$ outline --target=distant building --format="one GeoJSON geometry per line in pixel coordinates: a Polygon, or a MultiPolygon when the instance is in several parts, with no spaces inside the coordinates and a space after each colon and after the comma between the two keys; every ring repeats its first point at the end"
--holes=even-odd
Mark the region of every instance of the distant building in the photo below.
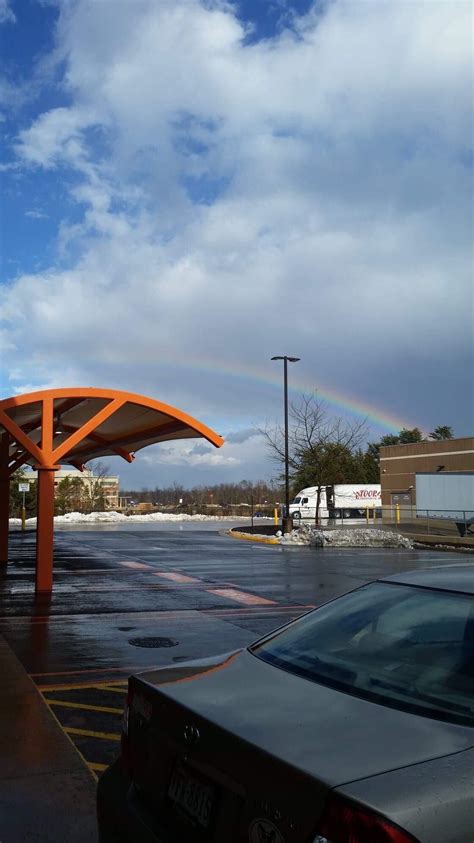
{"type": "MultiPolygon", "coordinates": [[[[380,471],[382,495],[382,506],[387,507],[399,505],[404,508],[416,507],[416,475],[427,474],[468,473],[474,471],[474,436],[447,440],[419,442],[401,445],[381,446],[380,451],[380,471]]],[[[456,504],[454,500],[452,509],[456,509],[456,504]]]]}
{"type": "Polygon", "coordinates": [[[60,469],[55,472],[55,480],[54,482],[56,490],[61,481],[65,479],[79,478],[86,488],[91,486],[99,481],[103,491],[106,509],[117,509],[119,502],[119,477],[114,475],[99,477],[90,470],[81,471],[73,469],[60,469]]]}

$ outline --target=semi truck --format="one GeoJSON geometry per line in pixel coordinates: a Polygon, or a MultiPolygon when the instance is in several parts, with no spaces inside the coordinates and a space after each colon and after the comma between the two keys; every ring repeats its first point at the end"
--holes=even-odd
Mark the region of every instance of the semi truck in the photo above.
{"type": "MultiPolygon", "coordinates": [[[[368,508],[372,510],[381,506],[381,484],[337,484],[335,485],[324,485],[320,487],[319,518],[333,519],[346,518],[359,518],[364,517],[368,508]]],[[[293,519],[316,520],[316,511],[318,486],[303,488],[296,496],[290,505],[289,512],[293,519]]]]}

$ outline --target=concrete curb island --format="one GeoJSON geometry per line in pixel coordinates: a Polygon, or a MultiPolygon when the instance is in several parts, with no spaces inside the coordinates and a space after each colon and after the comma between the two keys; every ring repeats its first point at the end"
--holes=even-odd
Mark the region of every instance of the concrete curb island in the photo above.
{"type": "MultiPolygon", "coordinates": [[[[397,531],[399,535],[411,540],[415,546],[424,547],[429,547],[440,552],[448,550],[467,553],[474,553],[474,537],[462,538],[455,536],[446,536],[423,534],[415,534],[408,531],[397,531]]],[[[280,539],[276,537],[277,531],[281,530],[281,525],[266,525],[242,526],[231,528],[222,533],[236,539],[269,544],[280,544],[280,539]]],[[[331,532],[342,528],[326,528],[325,531],[331,532]]],[[[354,524],[346,529],[355,529],[354,524]]],[[[378,528],[383,530],[383,524],[378,528]]]]}

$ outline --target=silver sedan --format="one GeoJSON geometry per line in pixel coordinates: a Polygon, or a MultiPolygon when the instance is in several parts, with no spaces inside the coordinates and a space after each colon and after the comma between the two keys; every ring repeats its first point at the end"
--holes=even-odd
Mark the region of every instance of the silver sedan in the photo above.
{"type": "Polygon", "coordinates": [[[97,796],[101,841],[142,841],[170,843],[398,843],[474,843],[474,572],[470,564],[422,570],[373,582],[324,605],[271,634],[244,650],[130,677],[128,702],[124,715],[122,757],[101,779],[97,796]]]}

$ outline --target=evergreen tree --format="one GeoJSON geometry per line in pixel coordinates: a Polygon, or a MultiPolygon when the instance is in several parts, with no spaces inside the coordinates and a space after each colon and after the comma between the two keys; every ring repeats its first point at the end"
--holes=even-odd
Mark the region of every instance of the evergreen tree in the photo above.
{"type": "Polygon", "coordinates": [[[451,426],[438,426],[429,434],[429,438],[436,441],[449,440],[454,438],[453,430],[451,426]]]}
{"type": "Polygon", "coordinates": [[[25,506],[27,518],[36,516],[37,496],[37,482],[35,477],[32,477],[31,473],[27,473],[21,468],[11,475],[10,480],[9,511],[10,517],[21,517],[21,512],[23,504],[23,494],[18,490],[19,483],[28,482],[30,485],[29,491],[25,495],[25,506]]]}

